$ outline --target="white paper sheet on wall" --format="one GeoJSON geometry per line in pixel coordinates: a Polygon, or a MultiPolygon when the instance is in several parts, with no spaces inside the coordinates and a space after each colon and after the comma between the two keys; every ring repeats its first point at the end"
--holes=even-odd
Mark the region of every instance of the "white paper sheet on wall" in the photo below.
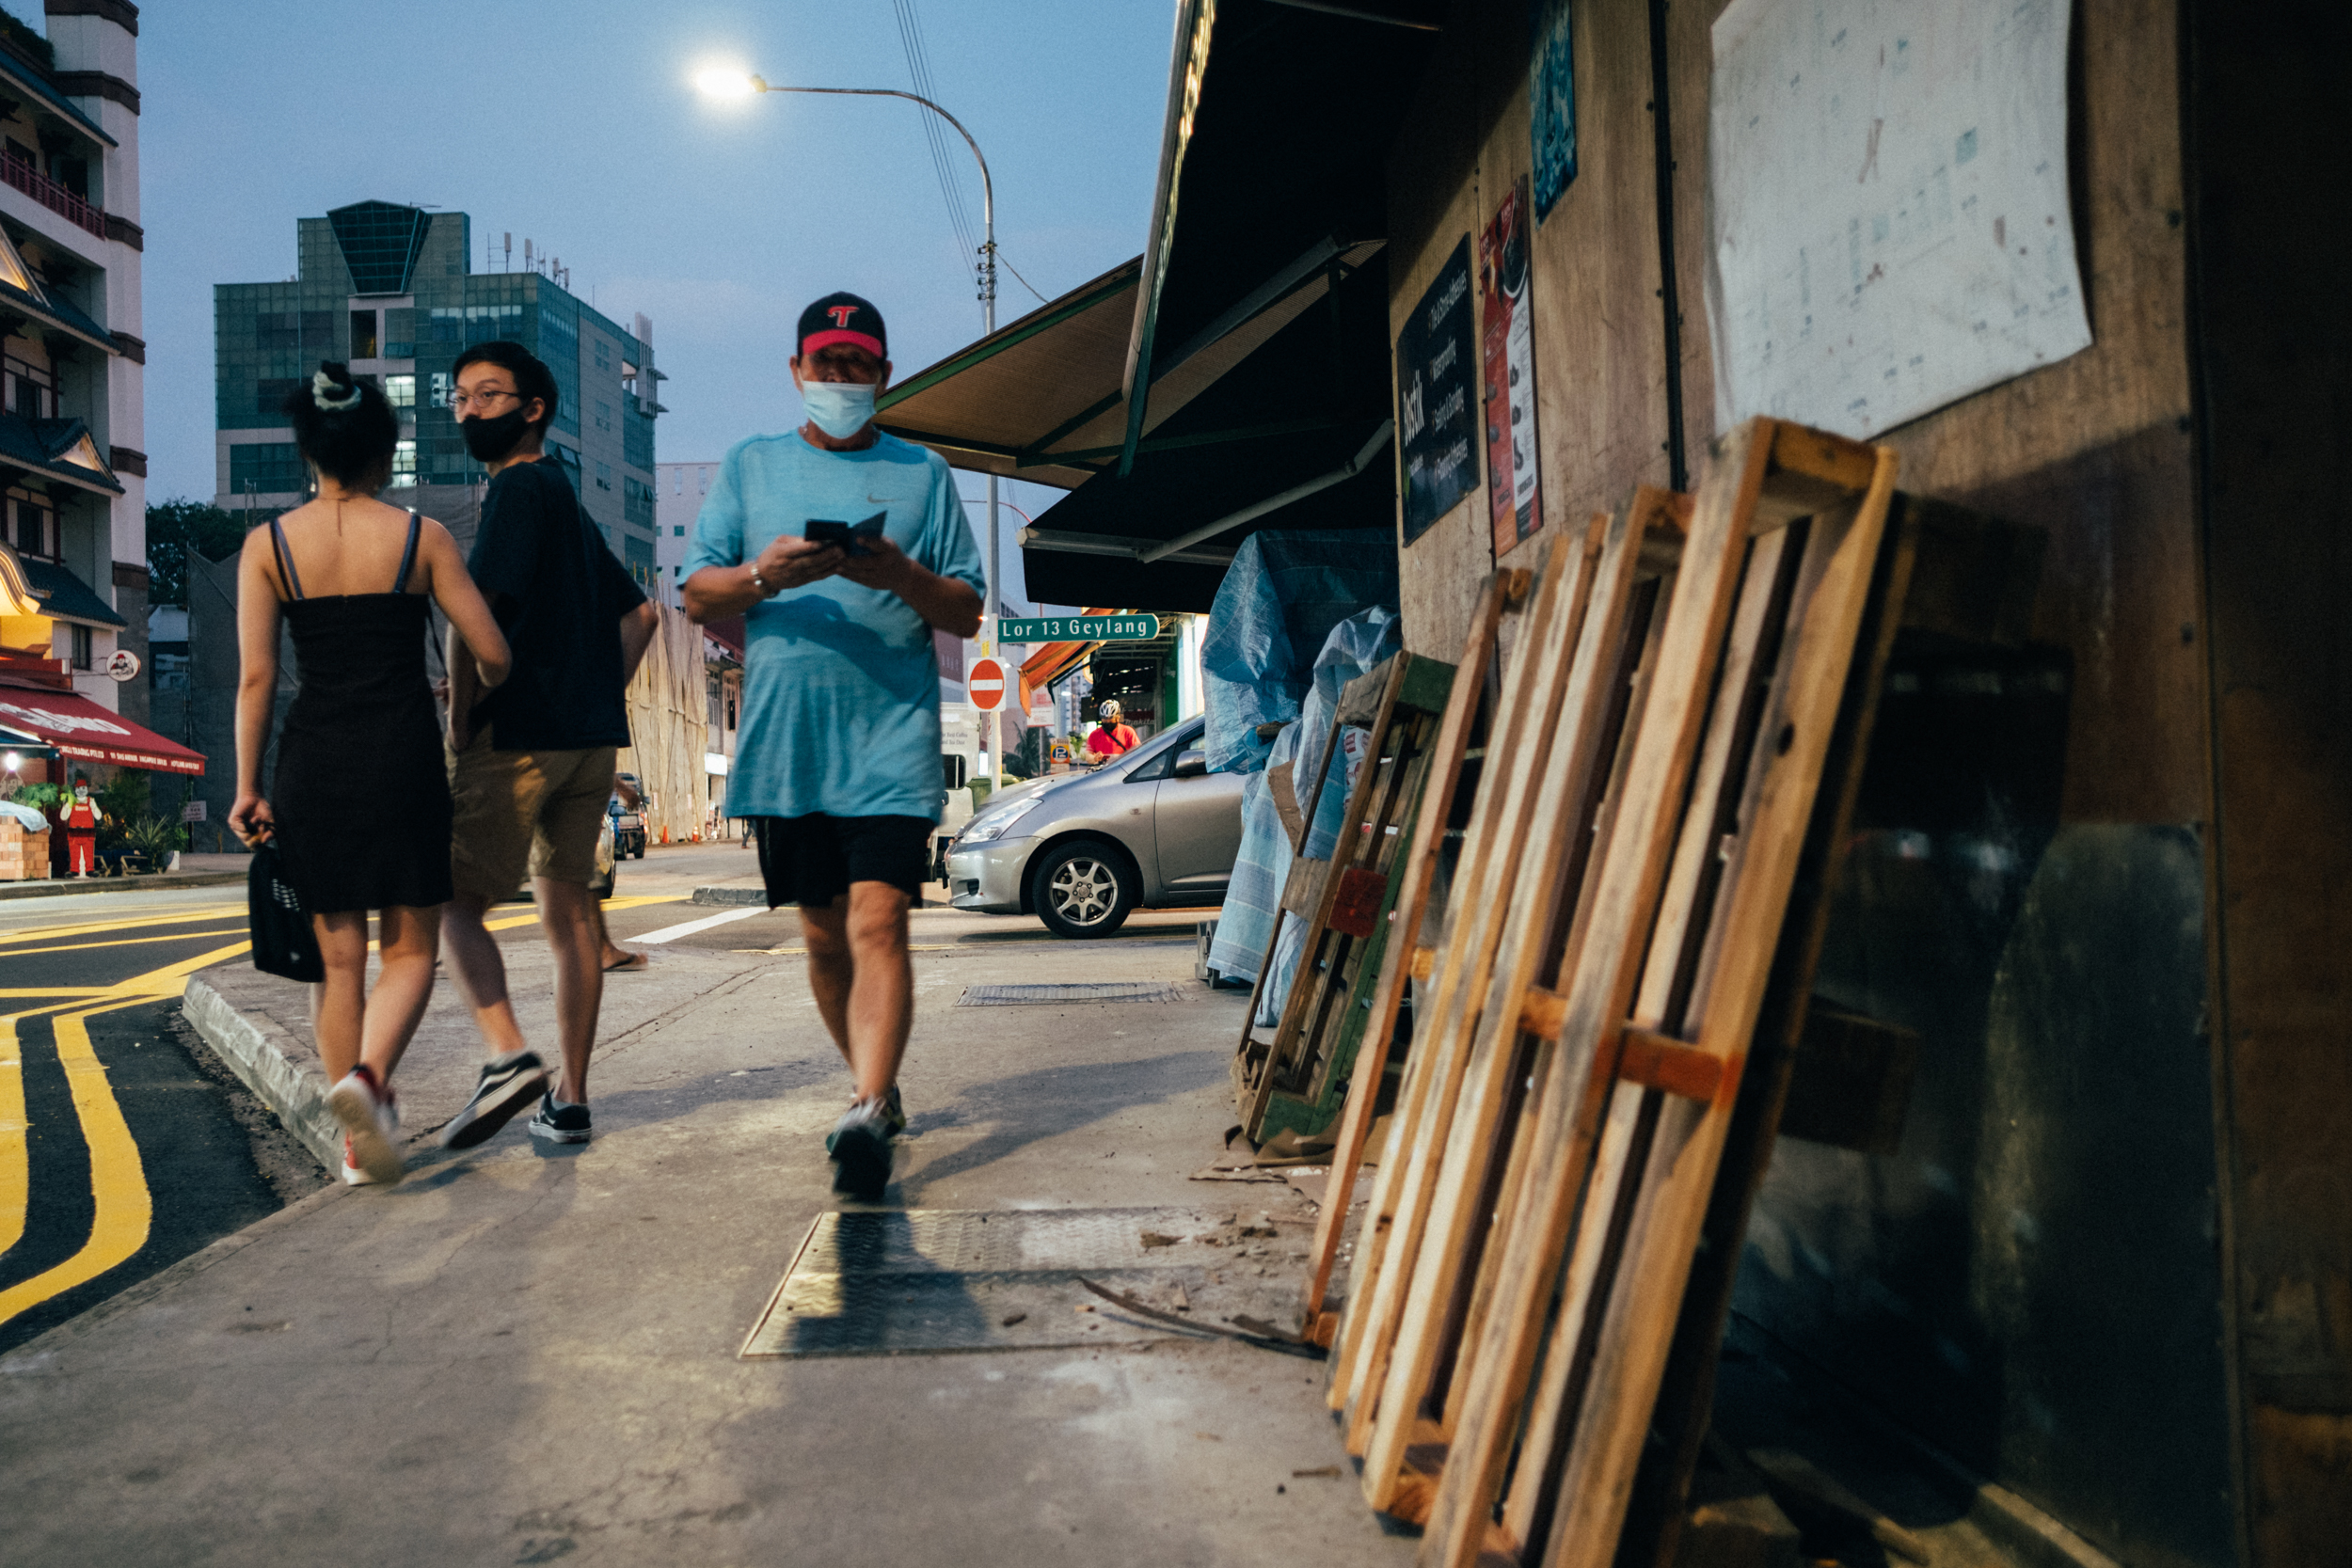
{"type": "Polygon", "coordinates": [[[1987,387],[2073,355],[2090,344],[2068,207],[2065,73],[2069,8],[2062,0],[1735,0],[1713,25],[1709,182],[1712,261],[1708,278],[1720,428],[1765,413],[1858,437],[1872,436],[1987,387]]]}

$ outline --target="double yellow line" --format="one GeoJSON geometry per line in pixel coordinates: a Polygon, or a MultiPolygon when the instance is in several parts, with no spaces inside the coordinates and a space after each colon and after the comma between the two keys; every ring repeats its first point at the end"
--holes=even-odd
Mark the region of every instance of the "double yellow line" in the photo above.
{"type": "Polygon", "coordinates": [[[250,942],[239,942],[134,977],[100,993],[105,1000],[83,998],[0,1017],[0,1256],[22,1239],[29,1206],[29,1151],[23,1080],[21,1020],[51,1013],[54,1042],[88,1154],[93,1202],[92,1230],[82,1247],[65,1261],[0,1292],[0,1324],[118,1266],[141,1250],[150,1233],[152,1205],[141,1157],[87,1031],[87,1018],[177,996],[193,972],[248,951],[250,942]]]}

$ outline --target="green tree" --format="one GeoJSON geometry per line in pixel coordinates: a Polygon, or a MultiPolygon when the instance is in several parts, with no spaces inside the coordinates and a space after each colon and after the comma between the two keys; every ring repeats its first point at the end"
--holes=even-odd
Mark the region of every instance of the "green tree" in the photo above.
{"type": "Polygon", "coordinates": [[[182,499],[148,505],[146,521],[151,605],[186,605],[186,554],[191,548],[208,562],[218,562],[239,549],[246,531],[242,518],[209,503],[182,499]]]}

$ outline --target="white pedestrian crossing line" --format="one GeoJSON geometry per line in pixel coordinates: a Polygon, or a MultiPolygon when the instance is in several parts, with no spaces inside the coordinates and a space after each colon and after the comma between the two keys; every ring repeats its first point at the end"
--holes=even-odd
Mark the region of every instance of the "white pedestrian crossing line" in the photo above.
{"type": "Polygon", "coordinates": [[[713,915],[660,928],[646,934],[620,939],[635,944],[659,944],[730,923],[771,912],[763,906],[751,906],[728,910],[713,915]]]}

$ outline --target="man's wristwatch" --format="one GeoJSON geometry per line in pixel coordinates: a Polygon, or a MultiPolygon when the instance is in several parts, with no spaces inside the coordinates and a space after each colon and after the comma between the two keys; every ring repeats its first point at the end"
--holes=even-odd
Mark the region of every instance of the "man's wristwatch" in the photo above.
{"type": "Polygon", "coordinates": [[[749,565],[751,579],[755,589],[764,599],[772,599],[780,590],[767,584],[761,576],[756,562],[749,565]]]}

